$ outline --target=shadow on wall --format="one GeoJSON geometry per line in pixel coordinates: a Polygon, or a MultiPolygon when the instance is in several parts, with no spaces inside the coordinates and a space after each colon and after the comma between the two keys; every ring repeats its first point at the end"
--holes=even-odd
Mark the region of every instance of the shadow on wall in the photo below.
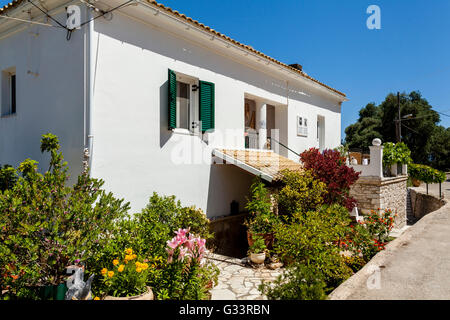
{"type": "MultiPolygon", "coordinates": [[[[207,207],[207,213],[211,212],[220,213],[225,216],[212,221],[212,228],[215,233],[215,242],[217,249],[217,253],[241,258],[245,256],[248,248],[246,237],[246,229],[243,225],[246,214],[242,214],[245,210],[247,199],[250,195],[250,187],[255,176],[233,165],[218,164],[216,165],[211,165],[207,207]],[[239,214],[230,215],[231,211],[231,204],[233,200],[238,202],[239,206],[238,210],[239,214]]],[[[215,217],[208,216],[210,219],[215,217]]]]}
{"type": "Polygon", "coordinates": [[[166,81],[160,88],[159,92],[160,110],[160,148],[162,149],[170,138],[172,134],[168,127],[168,94],[167,96],[168,88],[168,81],[166,81]]]}

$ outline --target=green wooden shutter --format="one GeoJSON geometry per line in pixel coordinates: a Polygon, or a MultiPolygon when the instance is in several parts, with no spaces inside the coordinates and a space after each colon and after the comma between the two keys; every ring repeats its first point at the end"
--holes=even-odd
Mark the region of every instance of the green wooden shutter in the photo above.
{"type": "Polygon", "coordinates": [[[202,122],[202,131],[205,132],[206,130],[215,129],[215,87],[214,83],[204,81],[200,81],[199,84],[200,89],[199,94],[200,98],[199,99],[200,121],[202,122]]]}
{"type": "Polygon", "coordinates": [[[176,73],[173,71],[169,69],[168,72],[168,128],[171,129],[175,129],[176,127],[176,108],[177,88],[176,73]]]}

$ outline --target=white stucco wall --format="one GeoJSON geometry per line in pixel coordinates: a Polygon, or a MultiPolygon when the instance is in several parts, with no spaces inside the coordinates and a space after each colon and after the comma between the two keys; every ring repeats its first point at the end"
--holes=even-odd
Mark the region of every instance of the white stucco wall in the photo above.
{"type": "MultiPolygon", "coordinates": [[[[73,182],[81,168],[84,137],[84,32],[75,33],[70,41],[66,41],[66,32],[61,29],[33,25],[20,32],[15,33],[0,40],[0,70],[16,67],[17,97],[17,114],[0,118],[0,164],[9,164],[16,167],[23,159],[30,158],[39,161],[42,169],[47,170],[49,157],[40,153],[40,143],[41,135],[50,132],[57,135],[61,141],[62,151],[69,166],[73,182]],[[28,73],[28,71],[38,74],[38,76],[28,73]]],[[[64,19],[65,14],[56,16],[57,19],[64,19]]]]}
{"type": "MultiPolygon", "coordinates": [[[[308,96],[298,95],[295,90],[288,95],[285,80],[276,78],[216,53],[200,45],[164,31],[149,24],[129,18],[117,13],[111,23],[99,19],[95,21],[94,49],[95,63],[93,126],[94,143],[92,175],[106,179],[106,187],[132,203],[132,211],[137,211],[146,205],[149,197],[154,191],[164,195],[176,195],[184,205],[197,205],[206,211],[209,217],[229,214],[231,200],[237,200],[240,204],[240,210],[244,207],[249,185],[253,176],[231,165],[211,165],[196,158],[204,152],[209,158],[211,147],[219,146],[244,148],[244,138],[235,146],[225,141],[216,141],[208,146],[198,137],[180,133],[173,133],[167,129],[167,69],[171,69],[215,84],[215,121],[216,132],[232,129],[244,130],[244,97],[249,95],[264,99],[275,106],[276,123],[280,128],[280,140],[299,152],[317,145],[315,126],[317,113],[326,117],[326,146],[334,147],[340,144],[340,107],[314,91],[307,90],[308,96]],[[307,115],[311,126],[308,138],[296,137],[296,114],[307,115]],[[179,158],[181,141],[192,146],[193,163],[176,163],[179,158]]],[[[287,151],[279,149],[281,154],[287,151]]]]}

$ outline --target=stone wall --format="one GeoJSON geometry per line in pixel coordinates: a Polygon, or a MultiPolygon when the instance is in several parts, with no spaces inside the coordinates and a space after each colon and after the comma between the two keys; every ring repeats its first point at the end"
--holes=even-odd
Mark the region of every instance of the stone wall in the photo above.
{"type": "Polygon", "coordinates": [[[247,212],[243,214],[233,215],[220,218],[211,221],[210,225],[210,229],[214,234],[213,246],[216,253],[237,258],[241,258],[246,256],[248,248],[246,228],[243,224],[248,215],[247,212]]]}
{"type": "Polygon", "coordinates": [[[406,218],[407,176],[402,176],[389,178],[385,177],[383,178],[377,177],[365,176],[359,178],[355,184],[351,188],[350,195],[356,199],[359,212],[363,213],[368,213],[372,210],[385,209],[391,209],[398,215],[395,221],[395,228],[401,228],[406,225],[406,218]]]}
{"type": "Polygon", "coordinates": [[[446,202],[445,200],[423,193],[414,189],[415,188],[410,188],[411,204],[412,210],[415,218],[419,219],[427,214],[437,210],[444,206],[446,202]]]}

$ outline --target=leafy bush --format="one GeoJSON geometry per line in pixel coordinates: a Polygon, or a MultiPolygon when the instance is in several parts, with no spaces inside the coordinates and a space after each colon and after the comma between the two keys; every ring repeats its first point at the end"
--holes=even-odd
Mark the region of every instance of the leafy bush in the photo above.
{"type": "Polygon", "coordinates": [[[10,188],[13,187],[17,180],[18,176],[16,170],[11,166],[6,164],[2,168],[0,165],[0,192],[10,188]]]}
{"type": "Polygon", "coordinates": [[[383,166],[389,166],[396,163],[404,164],[408,164],[412,162],[411,156],[411,152],[405,143],[399,142],[395,144],[391,142],[383,143],[383,166]]]}
{"type": "Polygon", "coordinates": [[[349,195],[350,190],[350,186],[356,182],[359,176],[359,173],[355,172],[353,168],[348,167],[345,163],[345,158],[341,156],[339,151],[327,149],[321,153],[316,147],[303,152],[300,157],[304,165],[305,169],[312,170],[313,176],[326,184],[327,192],[324,196],[324,203],[329,204],[336,203],[344,206],[351,211],[356,204],[356,200],[349,195]]]}
{"type": "Polygon", "coordinates": [[[337,204],[329,206],[325,205],[316,210],[305,213],[296,213],[284,223],[278,227],[275,236],[276,239],[274,247],[275,252],[288,264],[293,263],[312,265],[316,268],[317,272],[321,274],[329,287],[334,287],[351,275],[351,270],[346,266],[340,253],[340,248],[336,244],[347,237],[349,231],[350,219],[347,209],[337,204]]]}
{"type": "Polygon", "coordinates": [[[22,162],[17,170],[21,175],[13,186],[0,193],[0,264],[0,273],[3,277],[1,284],[1,291],[7,289],[12,296],[19,297],[37,298],[32,294],[32,287],[60,284],[66,276],[64,272],[67,265],[78,259],[85,261],[90,259],[92,255],[103,247],[114,233],[117,221],[125,216],[129,205],[102,190],[103,181],[89,177],[86,169],[73,187],[65,186],[68,179],[67,166],[59,149],[58,137],[47,133],[41,140],[41,152],[50,152],[51,156],[49,169],[43,174],[37,173],[37,162],[29,159],[22,162]]]}
{"type": "Polygon", "coordinates": [[[289,268],[271,284],[263,283],[259,286],[259,290],[271,300],[322,300],[326,299],[325,289],[326,285],[322,275],[318,273],[315,267],[311,265],[297,264],[289,268]]]}
{"type": "Polygon", "coordinates": [[[408,172],[409,176],[415,179],[422,181],[426,183],[441,183],[445,181],[446,180],[446,176],[445,172],[442,172],[436,169],[430,167],[426,165],[418,164],[413,164],[411,163],[408,167],[408,172]]]}
{"type": "Polygon", "coordinates": [[[257,177],[251,186],[251,200],[250,198],[245,208],[250,212],[250,216],[244,224],[248,227],[249,232],[252,234],[265,234],[272,233],[275,226],[279,221],[278,217],[273,213],[272,209],[272,205],[267,188],[265,187],[263,182],[257,177]]]}
{"type": "Polygon", "coordinates": [[[327,192],[326,190],[327,186],[322,182],[316,179],[311,171],[307,170],[303,172],[284,170],[281,172],[282,176],[278,183],[276,198],[278,205],[279,214],[291,216],[298,212],[307,212],[313,210],[322,205],[327,192]]]}

